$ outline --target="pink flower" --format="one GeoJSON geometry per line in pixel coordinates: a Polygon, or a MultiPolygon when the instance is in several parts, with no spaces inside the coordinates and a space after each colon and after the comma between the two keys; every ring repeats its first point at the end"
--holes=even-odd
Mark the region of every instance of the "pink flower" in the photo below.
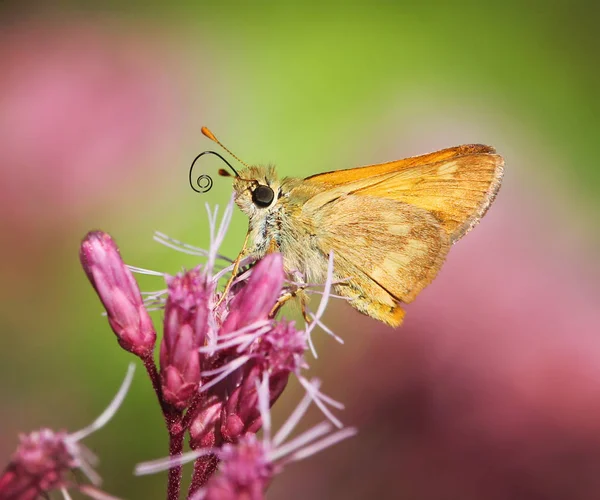
{"type": "Polygon", "coordinates": [[[120,344],[124,349],[141,357],[151,356],[156,340],[156,335],[152,322],[146,309],[138,286],[130,271],[123,262],[117,246],[108,234],[96,231],[88,233],[81,244],[80,251],[80,258],[84,271],[105,307],[110,325],[117,337],[120,344]]]}
{"type": "Polygon", "coordinates": [[[67,489],[74,488],[92,498],[106,500],[116,499],[96,488],[102,481],[92,466],[97,460],[93,453],[79,442],[102,427],[112,418],[123,401],[131,384],[135,366],[131,364],[124,380],[114,399],[101,415],[89,426],[72,434],[62,431],[56,432],[45,428],[20,437],[20,443],[4,472],[0,477],[0,498],[4,500],[35,500],[54,490],[62,490],[64,498],[68,498],[67,489]],[[74,469],[80,469],[90,481],[92,485],[82,485],[73,481],[70,475],[74,469]]]}
{"type": "Polygon", "coordinates": [[[306,458],[356,434],[356,428],[345,428],[332,433],[333,426],[328,422],[323,422],[287,442],[286,441],[306,412],[310,404],[314,400],[311,394],[318,392],[318,381],[309,382],[312,388],[306,395],[277,433],[272,438],[270,407],[271,392],[268,374],[264,373],[261,381],[256,383],[256,407],[263,425],[263,437],[259,440],[254,433],[246,433],[235,445],[227,443],[218,449],[210,448],[196,450],[176,458],[162,459],[137,465],[135,471],[137,475],[149,474],[174,467],[193,460],[216,454],[220,461],[219,473],[211,478],[204,487],[193,494],[190,500],[235,500],[241,498],[252,500],[262,500],[266,489],[275,475],[281,471],[286,464],[306,458]]]}
{"type": "Polygon", "coordinates": [[[204,345],[209,326],[210,300],[214,291],[206,276],[198,270],[193,270],[174,277],[167,277],[168,291],[168,297],[166,301],[164,316],[164,331],[160,351],[161,377],[164,399],[179,409],[187,407],[193,396],[197,393],[200,380],[200,354],[198,349],[204,345]]]}
{"type": "Polygon", "coordinates": [[[266,255],[252,270],[252,275],[241,289],[232,298],[228,307],[228,314],[222,326],[221,334],[226,334],[239,329],[243,326],[250,325],[258,321],[266,319],[280,296],[284,280],[283,262],[281,254],[276,253],[266,255]]]}
{"type": "MultiPolygon", "coordinates": [[[[184,431],[189,431],[191,449],[205,450],[194,456],[194,473],[189,493],[191,497],[211,477],[222,457],[231,457],[229,470],[236,470],[239,457],[242,464],[250,455],[265,456],[252,436],[262,428],[270,428],[270,408],[278,399],[287,385],[290,375],[295,375],[307,392],[307,400],[315,403],[336,427],[342,428],[342,424],[333,414],[330,408],[343,409],[342,405],[322,393],[302,375],[301,371],[308,367],[304,357],[310,343],[310,334],[316,325],[323,326],[320,319],[328,300],[333,274],[333,255],[330,256],[326,288],[313,322],[306,329],[298,329],[294,323],[273,318],[276,306],[283,296],[289,297],[297,287],[293,284],[286,286],[282,256],[274,252],[247,268],[253,262],[248,259],[242,261],[241,272],[233,278],[233,284],[225,296],[214,293],[219,279],[234,269],[233,264],[213,275],[213,270],[226,229],[233,207],[232,200],[225,211],[220,227],[216,228],[216,213],[209,212],[211,247],[206,251],[169,239],[160,233],[156,238],[169,246],[206,257],[206,265],[176,277],[166,277],[169,289],[148,295],[147,305],[165,307],[164,338],[161,348],[162,390],[156,391],[160,399],[176,406],[180,414],[165,413],[171,439],[171,452],[168,461],[170,484],[176,485],[181,473],[182,454],[181,437],[184,431]]],[[[252,486],[252,498],[262,492],[268,481],[264,478],[252,486]]],[[[173,487],[172,492],[178,494],[177,488],[173,487]]]]}
{"type": "MultiPolygon", "coordinates": [[[[182,108],[175,82],[174,64],[156,64],[158,45],[141,29],[127,33],[88,17],[69,23],[35,21],[12,23],[3,27],[0,48],[0,65],[3,75],[0,81],[0,138],[3,154],[3,167],[0,171],[0,181],[5,188],[0,204],[4,212],[10,210],[16,227],[31,224],[53,225],[60,228],[98,202],[106,203],[108,190],[112,190],[116,181],[122,186],[143,162],[140,155],[159,155],[176,136],[182,108]]],[[[159,54],[161,61],[173,61],[173,56],[159,54]]]]}

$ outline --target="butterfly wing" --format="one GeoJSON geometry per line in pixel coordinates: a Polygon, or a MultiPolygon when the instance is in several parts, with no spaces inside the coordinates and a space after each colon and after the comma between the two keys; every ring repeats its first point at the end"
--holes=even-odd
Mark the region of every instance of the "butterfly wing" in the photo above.
{"type": "Polygon", "coordinates": [[[335,275],[338,280],[348,280],[335,288],[337,292],[352,299],[351,304],[362,312],[394,326],[400,325],[404,313],[397,302],[410,302],[438,273],[450,245],[448,236],[436,218],[425,210],[395,200],[365,196],[341,196],[311,214],[304,213],[314,219],[316,231],[314,242],[324,256],[333,250],[335,275]]]}
{"type": "Polygon", "coordinates": [[[364,196],[396,200],[428,211],[438,220],[454,243],[470,230],[483,216],[498,192],[503,172],[503,160],[492,147],[481,145],[464,145],[424,155],[382,164],[330,172],[308,177],[305,182],[319,188],[319,193],[307,202],[316,206],[328,203],[342,195],[364,196]]]}

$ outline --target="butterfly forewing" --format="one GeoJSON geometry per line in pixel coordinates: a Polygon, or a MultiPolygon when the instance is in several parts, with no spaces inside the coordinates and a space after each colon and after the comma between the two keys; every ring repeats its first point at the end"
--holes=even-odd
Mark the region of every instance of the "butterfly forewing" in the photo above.
{"type": "Polygon", "coordinates": [[[449,235],[452,242],[457,241],[480,220],[493,200],[499,188],[503,170],[503,158],[493,153],[494,149],[488,146],[478,145],[467,145],[448,149],[433,153],[378,165],[321,174],[305,179],[308,183],[322,187],[323,191],[308,202],[317,205],[328,202],[343,194],[361,196],[367,196],[397,200],[424,209],[435,216],[449,235]]]}

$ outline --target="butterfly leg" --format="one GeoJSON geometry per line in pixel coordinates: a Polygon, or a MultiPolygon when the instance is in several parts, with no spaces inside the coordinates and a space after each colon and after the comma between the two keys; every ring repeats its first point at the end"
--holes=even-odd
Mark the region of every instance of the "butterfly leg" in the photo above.
{"type": "Polygon", "coordinates": [[[304,319],[307,324],[313,321],[308,312],[306,305],[308,301],[308,296],[304,291],[304,287],[302,286],[292,292],[287,292],[282,295],[272,309],[269,315],[270,318],[273,318],[279,311],[285,303],[294,298],[298,298],[300,302],[302,314],[304,319]]]}
{"type": "Polygon", "coordinates": [[[231,276],[229,279],[221,296],[217,302],[214,309],[217,309],[221,304],[227,295],[237,275],[239,268],[241,260],[246,256],[247,252],[246,248],[249,239],[250,231],[248,231],[245,238],[242,249],[234,262],[232,271],[231,276]]]}
{"type": "Polygon", "coordinates": [[[286,302],[287,302],[294,297],[294,294],[290,292],[286,292],[280,297],[273,307],[269,314],[269,318],[274,318],[286,302]]]}
{"type": "Polygon", "coordinates": [[[301,308],[302,314],[306,324],[308,325],[308,324],[312,323],[313,319],[309,316],[307,306],[306,308],[306,303],[304,300],[301,305],[301,308]]]}

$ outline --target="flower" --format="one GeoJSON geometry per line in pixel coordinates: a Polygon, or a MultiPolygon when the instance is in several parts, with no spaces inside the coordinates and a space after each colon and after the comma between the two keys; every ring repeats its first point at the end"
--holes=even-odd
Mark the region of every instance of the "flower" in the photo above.
{"type": "Polygon", "coordinates": [[[207,280],[205,275],[196,269],[173,277],[167,277],[168,295],[165,306],[164,325],[164,332],[160,350],[161,381],[164,398],[167,402],[180,409],[186,408],[197,391],[201,376],[200,371],[200,354],[198,349],[204,345],[209,326],[210,298],[213,293],[213,286],[207,280]]]}
{"type": "MultiPolygon", "coordinates": [[[[252,258],[242,259],[216,272],[217,261],[226,260],[218,252],[233,212],[233,196],[217,229],[216,221],[218,206],[213,213],[209,209],[210,247],[207,252],[170,239],[158,232],[156,239],[172,247],[206,257],[206,263],[176,276],[125,266],[114,242],[107,233],[91,232],[84,239],[80,252],[83,268],[106,308],[110,324],[125,349],[141,357],[159,400],[170,437],[169,498],[177,498],[180,492],[182,451],[184,433],[189,432],[191,449],[210,450],[196,455],[189,495],[193,496],[214,473],[221,457],[231,457],[231,463],[246,455],[264,455],[253,436],[262,428],[270,428],[270,408],[278,399],[287,385],[290,375],[295,374],[308,395],[336,427],[343,428],[329,407],[342,409],[343,405],[323,394],[301,374],[308,367],[304,354],[310,347],[316,355],[311,339],[312,330],[318,325],[337,339],[320,321],[328,301],[333,280],[333,254],[330,254],[327,278],[321,301],[316,314],[306,313],[314,320],[302,330],[292,322],[274,318],[281,304],[298,293],[299,284],[286,282],[282,255],[271,252],[255,263],[252,258]],[[144,301],[130,270],[165,278],[167,289],[147,294],[144,301]],[[162,309],[164,313],[164,330],[160,350],[160,375],[153,360],[153,352],[156,336],[147,312],[152,309],[162,309]],[[240,273],[233,276],[222,294],[215,293],[220,278],[239,269],[240,273]]],[[[256,483],[257,492],[265,485],[256,483]]]]}
{"type": "Polygon", "coordinates": [[[156,333],[149,315],[144,305],[138,284],[133,277],[132,273],[124,264],[117,246],[109,234],[98,231],[92,231],[87,234],[81,244],[80,251],[80,261],[87,276],[102,302],[106,310],[111,328],[117,336],[119,343],[124,349],[141,357],[151,356],[156,340],[156,333]]]}
{"type": "MultiPolygon", "coordinates": [[[[330,255],[327,281],[317,313],[306,312],[313,320],[306,328],[298,328],[294,322],[274,318],[280,305],[295,294],[302,285],[286,281],[283,266],[283,256],[271,252],[255,263],[252,258],[241,259],[239,271],[221,294],[215,292],[220,279],[239,267],[218,253],[232,215],[233,197],[218,228],[216,222],[218,206],[213,213],[209,208],[210,246],[208,251],[189,246],[157,232],[155,239],[171,247],[206,258],[205,264],[175,277],[162,274],[167,283],[167,289],[148,293],[145,303],[148,308],[165,309],[164,334],[160,356],[162,389],[156,394],[182,412],[174,427],[173,416],[165,414],[172,444],[186,430],[190,436],[190,447],[194,450],[211,450],[195,456],[194,473],[189,493],[192,497],[216,471],[224,449],[234,453],[237,445],[251,453],[252,438],[265,424],[264,419],[287,385],[290,375],[296,375],[309,397],[336,427],[342,428],[342,422],[332,413],[331,408],[343,409],[343,405],[321,393],[316,385],[309,382],[301,372],[308,367],[304,354],[310,348],[314,351],[310,335],[317,324],[340,341],[320,320],[328,301],[333,280],[333,254],[330,255]],[[230,262],[224,269],[214,271],[221,259],[230,262]],[[266,380],[261,396],[256,388],[266,380]]],[[[171,446],[170,461],[170,478],[181,474],[181,445],[171,446]]],[[[153,271],[135,269],[146,274],[162,275],[153,271]]]]}
{"type": "Polygon", "coordinates": [[[216,454],[221,462],[218,475],[211,477],[203,488],[199,489],[190,499],[195,500],[233,500],[241,498],[252,500],[260,500],[264,498],[264,491],[275,475],[282,471],[285,465],[306,458],[356,434],[356,428],[345,428],[332,433],[333,425],[329,422],[323,422],[289,441],[285,442],[306,412],[313,398],[312,394],[318,392],[319,381],[309,382],[313,389],[309,391],[274,437],[271,439],[271,428],[270,401],[271,397],[269,375],[265,373],[260,383],[256,385],[257,406],[263,426],[263,437],[260,441],[253,432],[244,435],[237,444],[226,443],[218,449],[206,448],[187,453],[175,459],[171,457],[136,465],[135,475],[143,475],[162,471],[211,454],[216,454]]]}
{"type": "Polygon", "coordinates": [[[97,459],[93,453],[79,442],[84,438],[103,427],[114,415],[122,403],[129,389],[134,373],[134,365],[130,364],[125,378],[118,392],[104,412],[89,426],[72,434],[62,431],[55,432],[47,427],[20,437],[20,443],[11,460],[0,478],[0,497],[4,500],[34,500],[53,490],[62,490],[64,497],[69,499],[67,489],[74,488],[92,498],[108,500],[115,498],[97,489],[101,482],[100,476],[94,471],[93,466],[97,459]],[[69,472],[75,469],[81,469],[92,485],[80,485],[69,479],[69,472]]]}

